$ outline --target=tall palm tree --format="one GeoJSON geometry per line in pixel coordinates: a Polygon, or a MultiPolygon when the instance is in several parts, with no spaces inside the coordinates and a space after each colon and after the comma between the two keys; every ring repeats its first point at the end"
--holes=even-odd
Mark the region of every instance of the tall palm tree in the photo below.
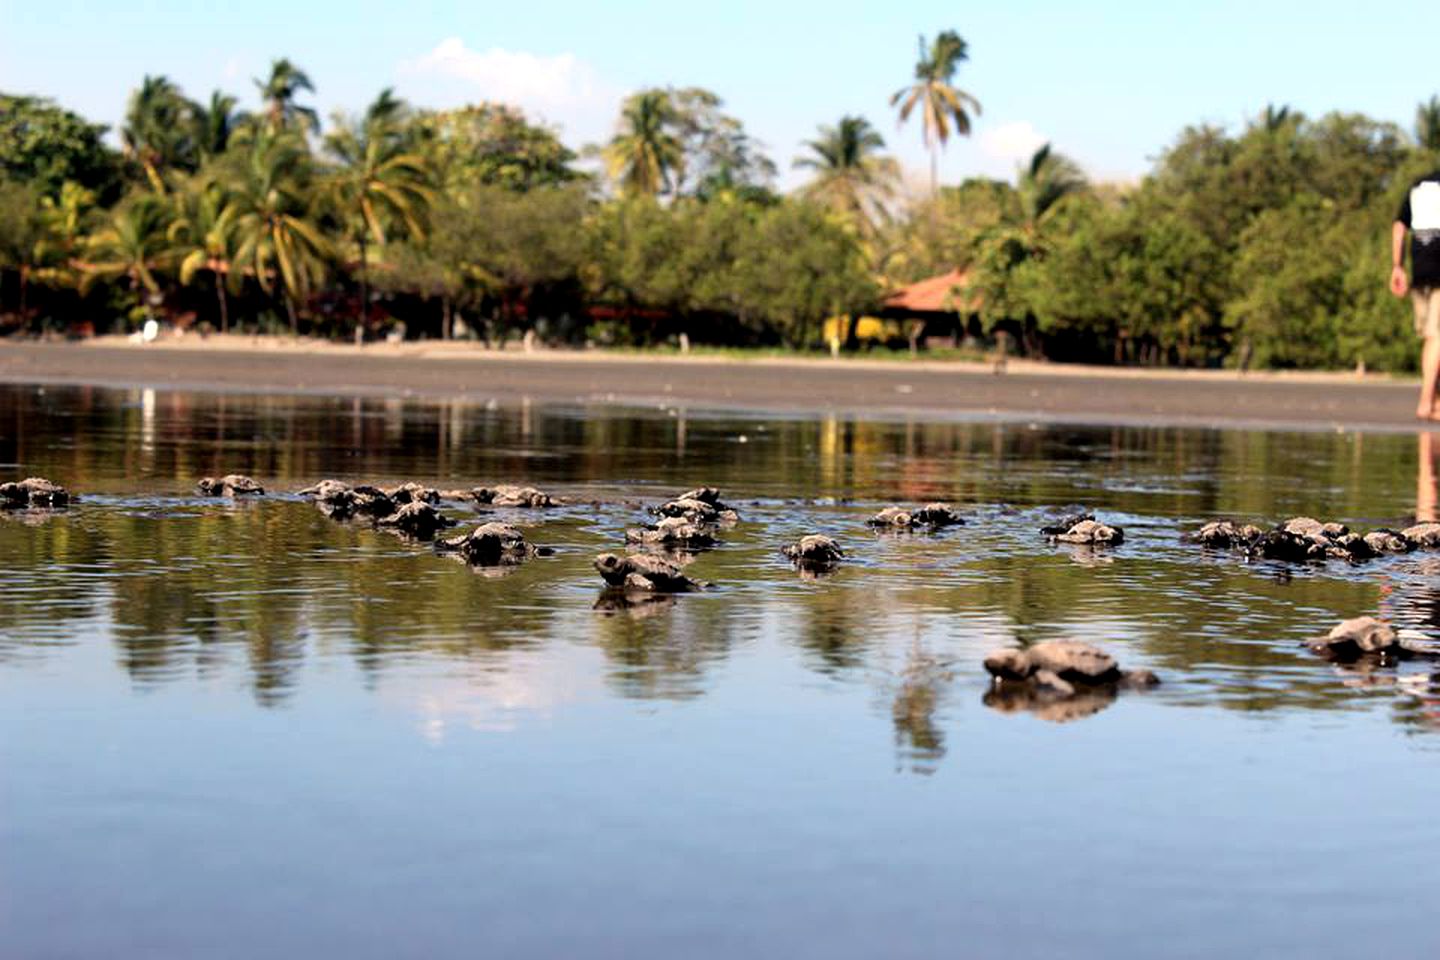
{"type": "Polygon", "coordinates": [[[243,121],[245,115],[236,113],[237,98],[216,89],[211,95],[208,105],[203,106],[196,104],[194,112],[195,140],[201,154],[207,157],[217,156],[225,151],[235,130],[243,121]]]}
{"type": "Polygon", "coordinates": [[[362,328],[369,310],[368,255],[369,240],[382,247],[387,241],[387,228],[400,228],[410,239],[423,240],[425,232],[424,221],[433,197],[428,169],[422,156],[407,151],[400,122],[408,109],[387,87],[370,106],[361,121],[349,121],[337,115],[332,133],[326,137],[325,146],[339,165],[329,177],[329,193],[345,218],[351,222],[359,254],[361,294],[361,314],[358,322],[362,328]]]}
{"type": "Polygon", "coordinates": [[[669,91],[661,89],[648,89],[632,95],[623,103],[618,132],[601,150],[608,172],[626,195],[654,197],[673,188],[684,170],[684,147],[677,128],[681,119],[669,91]]]}
{"type": "Polygon", "coordinates": [[[237,210],[226,187],[219,180],[192,184],[179,194],[179,214],[169,230],[179,261],[179,280],[182,285],[189,285],[199,271],[208,271],[212,277],[217,297],[221,332],[229,333],[227,285],[232,293],[238,291],[240,272],[231,268],[237,252],[237,210]]]}
{"type": "Polygon", "coordinates": [[[818,139],[804,143],[811,153],[793,160],[793,166],[815,171],[813,178],[802,190],[805,195],[851,218],[866,236],[873,235],[876,227],[875,219],[883,214],[883,201],[892,196],[900,172],[895,159],[878,154],[885,144],[883,137],[862,117],[846,115],[834,126],[821,126],[818,139]]]}
{"type": "Polygon", "coordinates": [[[270,133],[262,131],[241,150],[230,150],[224,180],[234,205],[235,253],[231,267],[253,275],[264,293],[280,297],[289,317],[292,333],[298,332],[296,302],[305,300],[323,276],[331,248],[313,219],[314,198],[311,180],[311,156],[300,134],[291,132],[270,133]]]}
{"type": "Polygon", "coordinates": [[[296,98],[301,91],[313,93],[315,88],[307,74],[285,57],[272,62],[270,74],[264,81],[258,79],[254,81],[266,106],[265,120],[270,132],[275,133],[283,129],[297,127],[303,132],[319,129],[319,117],[314,109],[297,103],[296,98]]]}
{"type": "Polygon", "coordinates": [[[1415,134],[1417,142],[1422,149],[1434,152],[1440,152],[1440,96],[1433,96],[1427,101],[1423,102],[1417,107],[1415,127],[1415,134]]]}
{"type": "Polygon", "coordinates": [[[148,314],[150,298],[158,296],[162,290],[157,274],[174,264],[174,251],[169,241],[170,211],[163,199],[153,194],[138,194],[116,207],[103,227],[90,236],[87,246],[82,290],[98,279],[110,282],[124,280],[138,306],[143,306],[148,314]]]}
{"type": "Polygon", "coordinates": [[[905,124],[917,107],[921,110],[923,139],[931,158],[931,177],[932,193],[938,189],[938,152],[947,145],[952,129],[961,136],[968,136],[971,130],[970,110],[979,117],[982,106],[973,96],[952,86],[951,82],[960,63],[968,59],[968,44],[955,31],[941,31],[928,46],[923,35],[919,38],[919,51],[915,69],[915,82],[891,95],[890,105],[899,107],[899,123],[905,124]]]}
{"type": "Polygon", "coordinates": [[[178,87],[166,77],[145,75],[141,84],[130,96],[121,135],[125,155],[140,165],[152,187],[158,193],[166,192],[162,176],[171,169],[194,169],[197,162],[196,145],[192,135],[194,128],[194,105],[186,99],[178,87]]]}

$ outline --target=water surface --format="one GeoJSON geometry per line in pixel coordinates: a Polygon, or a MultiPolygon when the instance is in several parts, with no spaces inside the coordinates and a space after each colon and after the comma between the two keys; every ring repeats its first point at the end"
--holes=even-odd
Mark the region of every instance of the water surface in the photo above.
{"type": "MultiPolygon", "coordinates": [[[[1324,664],[1298,645],[1342,617],[1378,613],[1419,636],[1440,640],[1440,556],[1419,554],[1355,566],[1286,567],[1202,552],[1178,534],[1219,515],[1268,522],[1302,512],[1367,528],[1434,512],[1433,452],[1415,437],[720,415],[691,410],[480,405],[0,387],[0,479],[44,474],[85,495],[68,511],[0,516],[0,954],[8,957],[497,956],[1142,956],[1426,954],[1440,944],[1415,895],[1433,876],[1440,699],[1421,664],[1358,671],[1324,664]],[[336,523],[289,493],[323,477],[452,487],[503,481],[535,482],[571,501],[550,513],[502,512],[556,553],[507,572],[477,571],[365,524],[336,523]],[[719,485],[745,518],[688,568],[715,590],[630,610],[604,610],[591,561],[664,496],[703,482],[719,485]],[[1159,690],[1037,715],[990,699],[980,660],[990,648],[1062,637],[1088,639],[1165,679],[1159,690]],[[1108,553],[1047,544],[1035,531],[1051,510],[1084,503],[1127,530],[1126,544],[1108,553]],[[963,508],[970,524],[934,535],[877,536],[862,521],[882,505],[940,499],[963,508]],[[813,530],[837,536],[853,557],[834,577],[803,579],[777,553],[783,541],[813,530]],[[241,504],[193,496],[197,476],[249,472],[280,495],[241,504]]],[[[474,506],[448,506],[462,522],[480,518],[474,506]]]]}

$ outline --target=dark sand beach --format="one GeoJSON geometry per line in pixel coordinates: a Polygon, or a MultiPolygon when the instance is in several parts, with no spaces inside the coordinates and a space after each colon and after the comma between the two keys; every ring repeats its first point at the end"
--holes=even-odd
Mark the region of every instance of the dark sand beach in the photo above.
{"type": "Polygon", "coordinates": [[[1341,374],[1237,374],[1226,372],[1160,372],[1012,363],[1000,374],[986,364],[854,360],[754,359],[552,351],[499,353],[457,344],[370,345],[362,348],[314,343],[233,338],[225,343],[195,339],[142,346],[114,340],[71,343],[0,342],[0,382],[141,387],[249,393],[399,396],[431,398],[638,405],[669,404],[718,409],[945,417],[1079,423],[1132,423],[1320,429],[1414,430],[1414,386],[1403,381],[1341,374]]]}

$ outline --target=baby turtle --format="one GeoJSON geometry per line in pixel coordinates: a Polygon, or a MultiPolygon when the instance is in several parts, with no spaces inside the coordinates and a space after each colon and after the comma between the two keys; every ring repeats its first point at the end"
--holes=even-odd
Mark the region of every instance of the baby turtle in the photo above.
{"type": "Polygon", "coordinates": [[[948,504],[939,502],[932,502],[921,507],[913,513],[913,519],[920,524],[936,528],[965,524],[965,519],[948,504]]]}
{"type": "Polygon", "coordinates": [[[984,658],[984,668],[992,675],[994,688],[1003,693],[1040,695],[1041,700],[1051,702],[1102,688],[1117,689],[1143,689],[1157,685],[1160,680],[1149,670],[1122,671],[1112,656],[1092,645],[1075,640],[1055,640],[1040,643],[1026,649],[1007,648],[993,651],[984,658]]]}
{"type": "Polygon", "coordinates": [[[1412,552],[1416,547],[1416,543],[1404,534],[1385,528],[1379,528],[1364,535],[1364,540],[1375,554],[1412,552]]]}
{"type": "Polygon", "coordinates": [[[905,530],[925,526],[935,529],[955,525],[963,525],[966,521],[947,504],[937,502],[928,504],[913,511],[897,506],[885,507],[866,522],[873,527],[905,530]]]}
{"type": "Polygon", "coordinates": [[[384,494],[397,505],[402,505],[414,502],[421,502],[434,505],[439,503],[441,498],[439,491],[414,482],[407,482],[391,488],[381,489],[384,494]]]}
{"type": "Polygon", "coordinates": [[[247,475],[229,474],[219,478],[205,477],[198,481],[197,490],[202,496],[218,497],[222,496],[227,497],[257,496],[265,493],[264,487],[247,475]]]}
{"type": "Polygon", "coordinates": [[[406,535],[420,539],[429,539],[438,531],[455,525],[456,521],[446,518],[430,504],[418,501],[414,501],[400,506],[390,515],[376,521],[379,526],[392,528],[406,535]]]}
{"type": "Polygon", "coordinates": [[[1082,522],[1095,520],[1094,514],[1089,512],[1081,511],[1055,517],[1045,523],[1040,529],[1041,534],[1048,537],[1057,537],[1068,532],[1082,522]]]}
{"type": "Polygon", "coordinates": [[[1326,555],[1333,558],[1342,559],[1352,563],[1370,559],[1376,556],[1377,552],[1366,538],[1354,533],[1347,532],[1341,535],[1324,538],[1326,555]]]}
{"type": "Polygon", "coordinates": [[[639,592],[674,593],[690,592],[702,589],[705,583],[687,577],[677,565],[654,555],[640,554],[622,556],[605,552],[594,560],[595,568],[610,587],[639,592]]]}
{"type": "Polygon", "coordinates": [[[1349,663],[1367,656],[1384,660],[1408,657],[1413,652],[1405,647],[1397,632],[1390,624],[1370,616],[1363,616],[1342,621],[1330,630],[1326,636],[1305,642],[1310,651],[1330,660],[1349,663]]]}
{"type": "Polygon", "coordinates": [[[1317,540],[1303,534],[1290,531],[1282,527],[1265,532],[1247,546],[1247,553],[1255,557],[1292,562],[1306,562],[1326,559],[1327,554],[1327,544],[1322,540],[1317,540]]]}
{"type": "Polygon", "coordinates": [[[1416,524],[1401,531],[1401,535],[1408,539],[1419,548],[1430,550],[1440,548],[1440,523],[1428,522],[1416,524]]]}
{"type": "Polygon", "coordinates": [[[71,496],[65,488],[45,478],[31,477],[18,482],[0,483],[0,508],[44,507],[48,508],[65,507],[70,502],[71,496]]]}
{"type": "Polygon", "coordinates": [[[464,536],[436,541],[436,551],[457,553],[468,563],[478,566],[493,566],[507,564],[518,564],[538,553],[537,549],[528,543],[519,529],[508,524],[496,522],[490,522],[479,526],[464,536]]]}
{"type": "Polygon", "coordinates": [[[909,529],[916,525],[916,521],[913,515],[907,510],[898,506],[887,506],[866,521],[867,525],[878,528],[909,529]]]}
{"type": "Polygon", "coordinates": [[[651,510],[654,514],[664,517],[681,517],[694,523],[713,524],[727,524],[739,521],[739,513],[722,501],[718,488],[706,486],[689,490],[651,510]]]}
{"type": "Polygon", "coordinates": [[[388,517],[396,512],[396,505],[384,491],[376,487],[365,485],[352,486],[340,481],[327,479],[309,488],[299,491],[299,495],[312,497],[325,513],[335,519],[345,519],[358,514],[376,518],[388,517]]]}
{"type": "Polygon", "coordinates": [[[529,486],[501,485],[494,487],[475,487],[470,494],[477,503],[498,507],[549,508],[557,505],[557,501],[548,494],[536,488],[529,486]]]}
{"type": "Polygon", "coordinates": [[[1260,527],[1248,524],[1240,525],[1228,520],[1207,522],[1193,535],[1193,539],[1204,547],[1218,549],[1242,548],[1249,545],[1261,536],[1264,532],[1260,527]]]}
{"type": "Polygon", "coordinates": [[[845,557],[844,551],[835,540],[825,535],[813,534],[802,537],[794,543],[782,548],[782,554],[798,566],[813,569],[829,569],[841,562],[845,557]]]}
{"type": "Polygon", "coordinates": [[[1114,546],[1123,542],[1123,529],[1107,525],[1092,519],[1082,519],[1062,533],[1052,535],[1054,539],[1061,542],[1079,544],[1114,546]]]}
{"type": "Polygon", "coordinates": [[[682,517],[666,517],[651,526],[626,530],[625,537],[627,543],[654,546],[675,550],[699,550],[714,547],[719,542],[705,528],[682,517]]]}

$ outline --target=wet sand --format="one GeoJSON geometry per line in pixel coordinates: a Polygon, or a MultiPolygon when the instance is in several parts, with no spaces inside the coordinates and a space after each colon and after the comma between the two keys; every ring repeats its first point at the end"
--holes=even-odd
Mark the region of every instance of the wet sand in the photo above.
{"type": "Polygon", "coordinates": [[[690,408],[1055,422],[1414,431],[1414,383],[1341,374],[1241,375],[1225,372],[1162,372],[1012,363],[1000,374],[988,365],[953,362],[726,358],[554,351],[493,353],[471,345],[423,344],[344,346],[306,342],[193,339],[141,346],[114,340],[77,343],[0,342],[0,382],[154,388],[245,393],[388,396],[446,399],[685,406],[690,408]]]}

